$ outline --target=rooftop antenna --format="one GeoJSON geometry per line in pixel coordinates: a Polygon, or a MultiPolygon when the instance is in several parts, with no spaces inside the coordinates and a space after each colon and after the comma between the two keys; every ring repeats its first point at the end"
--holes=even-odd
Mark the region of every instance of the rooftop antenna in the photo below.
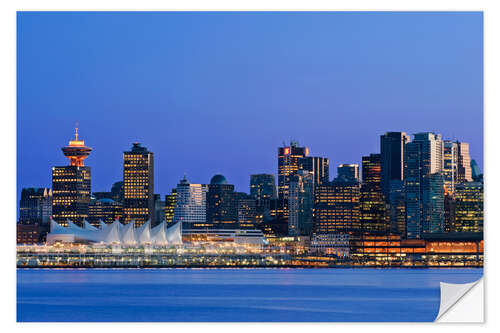
{"type": "Polygon", "coordinates": [[[78,141],[78,121],[76,121],[75,126],[75,141],[78,141]]]}

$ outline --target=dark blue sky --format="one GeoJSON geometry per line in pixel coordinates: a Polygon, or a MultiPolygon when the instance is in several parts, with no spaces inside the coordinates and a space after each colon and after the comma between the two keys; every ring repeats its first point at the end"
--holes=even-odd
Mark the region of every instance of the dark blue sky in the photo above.
{"type": "Polygon", "coordinates": [[[79,122],[81,138],[94,149],[85,164],[92,167],[92,191],[105,191],[122,178],[122,152],[137,140],[155,153],[155,192],[164,195],[186,174],[191,182],[208,183],[212,174],[221,173],[241,191],[248,191],[249,175],[253,173],[277,173],[277,146],[294,138],[310,148],[311,155],[329,157],[333,176],[339,163],[360,163],[361,156],[379,151],[379,135],[387,131],[405,131],[410,134],[422,131],[432,131],[470,143],[471,157],[483,167],[483,15],[479,13],[200,13],[18,13],[18,104],[17,135],[18,187],[51,186],[51,166],[68,164],[60,149],[72,138],[75,121],[79,122]]]}

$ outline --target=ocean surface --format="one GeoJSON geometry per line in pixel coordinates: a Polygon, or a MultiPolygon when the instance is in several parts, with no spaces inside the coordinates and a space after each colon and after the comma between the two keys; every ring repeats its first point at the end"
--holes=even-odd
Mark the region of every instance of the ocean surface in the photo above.
{"type": "Polygon", "coordinates": [[[324,322],[347,321],[373,322],[388,321],[433,321],[438,314],[440,299],[439,282],[458,283],[470,283],[482,277],[483,269],[263,269],[17,269],[17,320],[23,322],[70,322],[74,321],[91,322],[121,321],[130,322],[180,322],[324,322]]]}

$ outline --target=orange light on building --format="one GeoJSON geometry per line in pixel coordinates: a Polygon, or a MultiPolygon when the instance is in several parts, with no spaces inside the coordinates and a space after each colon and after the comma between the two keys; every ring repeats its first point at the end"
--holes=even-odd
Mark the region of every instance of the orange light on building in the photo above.
{"type": "Polygon", "coordinates": [[[288,148],[284,148],[284,154],[287,155],[290,153],[290,148],[286,147],[288,148]]]}

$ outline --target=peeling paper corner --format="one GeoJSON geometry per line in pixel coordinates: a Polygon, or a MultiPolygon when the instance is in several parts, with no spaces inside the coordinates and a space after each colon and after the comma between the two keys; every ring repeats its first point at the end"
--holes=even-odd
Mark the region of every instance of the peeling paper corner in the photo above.
{"type": "Polygon", "coordinates": [[[483,277],[475,282],[463,284],[440,283],[441,294],[440,301],[440,307],[439,312],[434,322],[452,322],[457,323],[459,322],[480,323],[484,322],[484,286],[483,277]]]}

